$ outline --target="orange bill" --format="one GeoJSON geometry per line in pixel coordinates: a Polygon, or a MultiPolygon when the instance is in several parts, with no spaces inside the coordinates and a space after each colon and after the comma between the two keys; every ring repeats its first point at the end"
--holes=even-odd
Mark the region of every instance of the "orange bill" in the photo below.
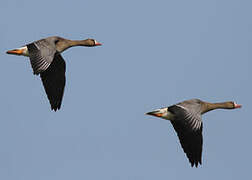
{"type": "Polygon", "coordinates": [[[163,113],[161,113],[158,111],[152,111],[154,112],[149,112],[145,114],[150,115],[158,117],[162,117],[163,115],[163,113]]]}
{"type": "Polygon", "coordinates": [[[13,49],[15,50],[10,50],[5,53],[9,54],[20,55],[22,55],[24,50],[22,49],[13,49]]]}

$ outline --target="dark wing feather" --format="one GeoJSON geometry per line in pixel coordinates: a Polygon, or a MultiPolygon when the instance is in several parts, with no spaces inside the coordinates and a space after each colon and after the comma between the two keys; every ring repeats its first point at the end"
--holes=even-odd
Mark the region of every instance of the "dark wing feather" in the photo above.
{"type": "Polygon", "coordinates": [[[46,70],[50,65],[53,60],[54,56],[54,55],[56,52],[56,51],[55,47],[44,39],[43,40],[37,41],[33,43],[27,45],[28,50],[30,59],[30,62],[33,69],[33,73],[37,75],[42,72],[46,70]]]}
{"type": "Polygon", "coordinates": [[[169,111],[175,115],[175,120],[171,121],[172,124],[178,136],[182,147],[188,158],[193,168],[194,164],[197,168],[199,162],[200,165],[202,162],[202,158],[201,160],[202,154],[202,147],[203,143],[202,130],[202,124],[201,115],[199,114],[194,114],[194,113],[187,110],[181,106],[177,105],[173,105],[173,106],[168,107],[168,111],[169,111]]]}
{"type": "Polygon", "coordinates": [[[64,91],[65,83],[66,80],[65,75],[66,67],[65,62],[61,55],[58,53],[56,53],[52,62],[46,71],[40,73],[40,76],[42,80],[46,93],[51,105],[51,109],[55,111],[58,109],[60,109],[64,91]]]}

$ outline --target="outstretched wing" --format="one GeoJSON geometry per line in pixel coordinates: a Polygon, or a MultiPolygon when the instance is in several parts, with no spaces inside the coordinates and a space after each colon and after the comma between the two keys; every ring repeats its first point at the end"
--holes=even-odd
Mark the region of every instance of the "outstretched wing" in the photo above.
{"type": "Polygon", "coordinates": [[[44,88],[51,105],[51,109],[55,111],[58,109],[60,109],[63,96],[64,92],[65,82],[66,80],[65,75],[66,67],[65,62],[60,53],[55,53],[54,58],[49,67],[44,71],[40,73],[40,76],[42,80],[44,88]]]}
{"type": "Polygon", "coordinates": [[[202,164],[202,147],[203,143],[202,130],[202,123],[201,116],[199,113],[190,111],[190,110],[178,104],[179,105],[175,105],[168,107],[168,111],[172,112],[175,116],[175,120],[171,121],[172,124],[178,136],[182,147],[188,158],[193,168],[194,164],[197,168],[198,164],[198,163],[202,164]]]}
{"type": "Polygon", "coordinates": [[[27,45],[28,50],[30,59],[30,62],[33,69],[33,73],[37,75],[42,72],[46,70],[49,67],[53,60],[55,55],[56,51],[55,47],[44,39],[43,39],[27,45]]]}

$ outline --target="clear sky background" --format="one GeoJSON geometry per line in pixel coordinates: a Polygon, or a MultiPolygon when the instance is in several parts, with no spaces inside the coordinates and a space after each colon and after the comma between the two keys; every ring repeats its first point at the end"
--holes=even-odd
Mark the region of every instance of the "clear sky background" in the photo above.
{"type": "Polygon", "coordinates": [[[115,0],[70,1],[66,0],[57,1],[45,0],[41,1],[27,0],[1,0],[0,13],[0,32],[1,36],[0,51],[0,80],[1,84],[0,103],[1,114],[0,123],[0,179],[9,180],[127,180],[208,179],[250,179],[252,156],[251,132],[252,122],[251,116],[252,38],[252,1],[239,0],[171,0],[140,1],[130,0],[125,1],[115,0]],[[57,112],[52,112],[41,82],[39,76],[34,76],[28,58],[4,54],[8,50],[20,47],[30,42],[54,35],[70,39],[79,39],[94,38],[104,44],[100,47],[91,48],[75,47],[62,53],[67,65],[67,81],[62,108],[57,112]],[[231,110],[217,110],[203,115],[204,126],[203,165],[198,168],[191,168],[170,122],[144,115],[144,113],[160,107],[168,106],[190,98],[198,98],[211,102],[217,102],[233,100],[243,105],[243,109],[231,110]]]}

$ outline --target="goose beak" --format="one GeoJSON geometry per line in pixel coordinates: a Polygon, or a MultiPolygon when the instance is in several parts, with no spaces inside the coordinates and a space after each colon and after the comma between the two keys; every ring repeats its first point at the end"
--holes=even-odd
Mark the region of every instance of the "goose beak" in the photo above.
{"type": "Polygon", "coordinates": [[[149,115],[158,117],[162,117],[163,115],[164,114],[159,111],[161,110],[155,110],[155,111],[144,113],[147,115],[149,115]]]}
{"type": "Polygon", "coordinates": [[[23,55],[24,51],[24,49],[13,49],[15,50],[10,50],[5,53],[9,54],[18,55],[23,55]]]}
{"type": "Polygon", "coordinates": [[[103,45],[102,44],[98,42],[94,45],[99,46],[103,45]]]}
{"type": "Polygon", "coordinates": [[[95,42],[95,46],[101,46],[102,44],[96,41],[95,42]]]}
{"type": "Polygon", "coordinates": [[[241,108],[242,106],[242,105],[234,103],[234,108],[241,108]]]}

